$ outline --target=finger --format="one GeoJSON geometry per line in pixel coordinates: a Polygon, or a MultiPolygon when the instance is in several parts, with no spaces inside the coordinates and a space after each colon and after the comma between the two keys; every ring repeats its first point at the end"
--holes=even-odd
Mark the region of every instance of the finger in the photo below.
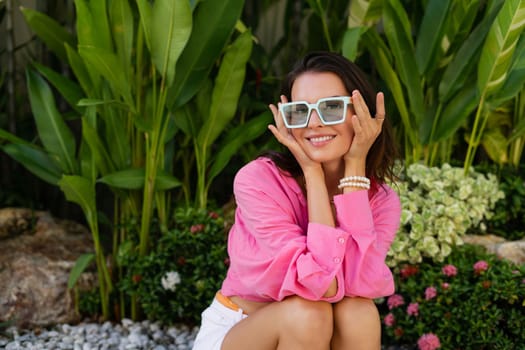
{"type": "Polygon", "coordinates": [[[386,116],[384,101],[384,94],[381,92],[379,92],[376,96],[376,114],[375,116],[376,120],[381,121],[383,121],[386,116]]]}
{"type": "Polygon", "coordinates": [[[367,105],[362,96],[358,90],[354,90],[352,93],[352,102],[354,109],[355,113],[359,118],[363,118],[369,116],[370,116],[369,110],[367,105]]]}

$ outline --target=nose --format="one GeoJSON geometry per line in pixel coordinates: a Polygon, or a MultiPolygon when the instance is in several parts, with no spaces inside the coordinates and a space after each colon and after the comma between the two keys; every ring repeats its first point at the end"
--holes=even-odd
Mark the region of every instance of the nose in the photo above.
{"type": "Polygon", "coordinates": [[[323,126],[323,124],[319,116],[318,112],[314,109],[313,109],[310,116],[308,123],[308,127],[311,128],[323,126]]]}

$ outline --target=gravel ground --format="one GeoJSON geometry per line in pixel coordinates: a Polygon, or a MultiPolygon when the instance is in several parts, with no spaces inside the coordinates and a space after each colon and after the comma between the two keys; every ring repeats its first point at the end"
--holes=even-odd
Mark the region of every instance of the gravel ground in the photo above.
{"type": "Polygon", "coordinates": [[[58,325],[48,330],[43,330],[37,333],[33,331],[20,332],[14,328],[8,328],[0,338],[0,349],[13,350],[52,350],[56,349],[63,350],[137,350],[141,349],[164,350],[191,350],[198,328],[191,329],[185,326],[175,327],[163,327],[158,323],[148,321],[136,322],[125,319],[119,324],[114,324],[110,322],[100,323],[81,323],[77,325],[70,325],[66,324],[58,325]]]}

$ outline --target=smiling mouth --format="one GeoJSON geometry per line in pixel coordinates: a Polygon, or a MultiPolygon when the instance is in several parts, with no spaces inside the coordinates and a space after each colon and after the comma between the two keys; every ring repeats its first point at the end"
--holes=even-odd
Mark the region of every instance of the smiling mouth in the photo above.
{"type": "Polygon", "coordinates": [[[322,136],[318,137],[314,137],[308,138],[309,141],[315,143],[324,142],[332,140],[336,136],[322,136]]]}

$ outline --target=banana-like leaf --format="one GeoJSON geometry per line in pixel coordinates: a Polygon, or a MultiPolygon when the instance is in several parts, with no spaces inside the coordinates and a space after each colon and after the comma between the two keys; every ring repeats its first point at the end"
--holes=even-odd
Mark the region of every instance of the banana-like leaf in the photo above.
{"type": "Polygon", "coordinates": [[[96,201],[96,195],[94,183],[88,179],[77,175],[64,175],[59,182],[59,186],[64,193],[67,200],[76,203],[81,207],[90,228],[94,233],[99,231],[95,228],[98,224],[97,218],[96,201]]]}
{"type": "Polygon", "coordinates": [[[109,108],[105,105],[104,120],[104,124],[105,138],[108,150],[111,154],[113,162],[117,168],[121,169],[130,166],[132,157],[131,154],[132,152],[129,140],[129,130],[127,117],[129,113],[116,108],[109,108]]]}
{"type": "Polygon", "coordinates": [[[110,22],[117,53],[123,65],[131,70],[132,64],[131,59],[133,47],[134,29],[134,24],[132,11],[128,0],[112,0],[110,7],[110,22]]]}
{"type": "Polygon", "coordinates": [[[381,17],[382,13],[382,0],[354,0],[350,2],[350,6],[348,20],[348,28],[363,27],[369,27],[376,23],[381,17]]]}
{"type": "Polygon", "coordinates": [[[95,254],[91,253],[85,253],[78,257],[69,275],[68,284],[68,290],[73,288],[83,272],[84,272],[91,262],[94,261],[95,254]]]}
{"type": "Polygon", "coordinates": [[[151,53],[152,59],[157,69],[165,80],[167,87],[171,86],[174,80],[176,64],[181,54],[189,39],[192,29],[192,13],[190,5],[187,0],[156,0],[153,4],[153,8],[151,14],[151,53]]]}
{"type": "Polygon", "coordinates": [[[83,138],[89,146],[92,155],[96,166],[102,175],[114,172],[116,168],[108,151],[104,145],[98,134],[96,130],[87,120],[88,119],[82,118],[82,134],[83,138]]]}
{"type": "Polygon", "coordinates": [[[247,31],[241,34],[227,50],[224,56],[216,79],[211,101],[210,112],[201,129],[197,139],[197,143],[201,149],[209,147],[217,138],[234,116],[237,106],[238,100],[244,81],[246,66],[251,54],[252,46],[251,31],[247,31]]]}
{"type": "Polygon", "coordinates": [[[192,98],[208,77],[210,71],[217,60],[229,39],[243,8],[244,0],[223,0],[221,1],[206,1],[201,3],[196,9],[194,15],[194,23],[190,38],[176,65],[177,78],[172,87],[168,93],[170,106],[176,108],[184,104],[192,98]]]}
{"type": "Polygon", "coordinates": [[[225,143],[219,146],[217,155],[213,158],[207,181],[210,183],[227,165],[230,160],[239,150],[242,146],[258,137],[267,130],[266,126],[272,121],[272,114],[268,111],[236,127],[226,134],[224,138],[225,143]]]}
{"type": "Polygon", "coordinates": [[[404,95],[402,86],[398,76],[392,65],[388,49],[375,30],[369,30],[364,33],[363,42],[376,61],[376,66],[379,73],[387,85],[393,97],[402,121],[409,138],[413,143],[417,142],[416,127],[410,116],[404,95]]]}
{"type": "Polygon", "coordinates": [[[505,82],[512,59],[513,54],[520,36],[525,27],[525,1],[521,0],[506,0],[503,6],[497,16],[488,34],[482,50],[478,67],[478,77],[477,86],[482,96],[488,96],[495,93],[505,82]]]}
{"type": "Polygon", "coordinates": [[[519,120],[519,121],[514,127],[512,131],[508,140],[509,143],[514,141],[519,138],[525,136],[525,117],[519,120]]]}
{"type": "Polygon", "coordinates": [[[67,62],[67,56],[64,45],[66,43],[72,46],[76,46],[76,41],[74,36],[55,20],[40,12],[27,8],[22,7],[21,10],[29,26],[36,34],[59,59],[64,62],[67,62]]]}
{"type": "Polygon", "coordinates": [[[78,102],[84,95],[82,90],[80,86],[75,82],[67,78],[62,74],[60,74],[47,67],[36,62],[34,62],[33,65],[59,92],[63,98],[67,101],[69,105],[73,108],[80,114],[83,112],[81,108],[79,108],[78,102]]]}
{"type": "Polygon", "coordinates": [[[417,63],[415,57],[415,50],[413,44],[409,18],[399,0],[392,0],[384,3],[384,27],[387,38],[395,60],[395,66],[401,80],[407,90],[406,94],[410,102],[410,108],[417,124],[425,113],[423,98],[422,88],[417,68],[417,63]]]}
{"type": "Polygon", "coordinates": [[[134,111],[135,107],[131,93],[130,83],[124,68],[116,55],[112,52],[97,47],[89,46],[79,46],[79,53],[86,63],[101,76],[107,80],[113,91],[115,96],[121,96],[124,100],[130,110],[134,111]]]}
{"type": "Polygon", "coordinates": [[[75,158],[76,146],[75,138],[58,111],[51,90],[45,81],[37,73],[29,68],[26,73],[29,96],[31,106],[40,139],[45,149],[60,165],[63,172],[67,174],[72,174],[77,173],[78,169],[75,158]]]}
{"type": "Polygon", "coordinates": [[[75,0],[75,8],[77,13],[76,20],[76,26],[78,41],[79,45],[96,47],[100,49],[111,50],[112,46],[111,42],[109,26],[106,13],[106,0],[89,1],[85,0],[75,0]]]}
{"type": "Polygon", "coordinates": [[[501,88],[488,103],[495,106],[498,106],[514,97],[523,90],[525,79],[525,33],[522,33],[515,50],[513,61],[506,80],[504,84],[501,88]]]}
{"type": "MultiPolygon", "coordinates": [[[[145,178],[145,168],[131,168],[108,174],[99,179],[98,181],[111,187],[120,189],[137,190],[144,188],[145,178]]],[[[182,183],[178,179],[162,170],[158,170],[156,178],[155,189],[161,191],[172,189],[181,185],[182,183]]]]}
{"type": "Polygon", "coordinates": [[[2,150],[12,158],[26,168],[30,172],[48,183],[56,186],[62,175],[62,171],[44,150],[38,149],[31,145],[25,144],[12,143],[2,147],[2,150]]]}
{"type": "Polygon", "coordinates": [[[420,75],[423,75],[433,68],[443,55],[442,42],[445,31],[447,21],[450,15],[449,11],[452,0],[430,0],[426,6],[415,49],[415,57],[420,75]]]}
{"type": "Polygon", "coordinates": [[[66,50],[68,58],[69,64],[74,74],[83,90],[87,96],[92,95],[94,90],[94,86],[97,86],[100,79],[100,75],[92,75],[85,65],[83,60],[78,53],[73,48],[66,44],[66,50]]]}
{"type": "Polygon", "coordinates": [[[453,97],[452,96],[460,90],[469,76],[469,74],[472,69],[472,64],[479,51],[483,41],[487,34],[497,12],[493,11],[486,16],[469,36],[462,46],[458,50],[453,60],[447,67],[439,85],[439,99],[440,103],[444,103],[453,97]]]}
{"type": "Polygon", "coordinates": [[[343,37],[342,48],[342,54],[347,58],[352,61],[356,59],[358,55],[358,46],[362,34],[366,29],[362,27],[353,27],[347,29],[343,37]]]}
{"type": "Polygon", "coordinates": [[[137,6],[139,11],[140,17],[140,22],[142,26],[143,31],[147,46],[150,52],[152,51],[151,47],[152,27],[151,29],[152,15],[152,9],[150,4],[148,0],[137,0],[137,6]]]}
{"type": "Polygon", "coordinates": [[[460,128],[464,124],[468,117],[475,109],[478,105],[479,99],[475,88],[472,84],[459,91],[459,93],[455,95],[445,107],[436,125],[436,128],[432,139],[428,142],[436,142],[448,138],[460,128]]]}
{"type": "Polygon", "coordinates": [[[485,151],[488,155],[491,160],[498,164],[504,164],[508,162],[507,139],[505,135],[503,134],[501,129],[491,129],[485,131],[481,140],[481,144],[485,151]]]}

